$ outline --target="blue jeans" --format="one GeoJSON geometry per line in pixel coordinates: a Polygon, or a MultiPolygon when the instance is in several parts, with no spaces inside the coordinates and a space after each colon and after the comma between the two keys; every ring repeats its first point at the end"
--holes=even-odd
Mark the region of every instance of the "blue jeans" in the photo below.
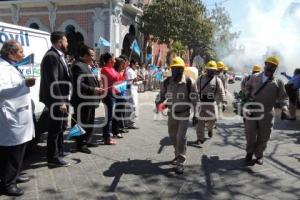
{"type": "Polygon", "coordinates": [[[116,98],[110,93],[108,93],[106,97],[103,100],[104,106],[105,104],[106,115],[105,115],[107,119],[106,122],[105,126],[103,128],[103,139],[106,140],[111,138],[112,136],[112,126],[115,126],[115,123],[113,119],[113,114],[115,107],[116,102],[116,98]]]}

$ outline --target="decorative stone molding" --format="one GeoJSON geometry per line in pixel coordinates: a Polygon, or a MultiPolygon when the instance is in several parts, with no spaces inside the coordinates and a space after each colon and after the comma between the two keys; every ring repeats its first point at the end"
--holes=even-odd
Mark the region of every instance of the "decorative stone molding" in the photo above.
{"type": "Polygon", "coordinates": [[[18,24],[20,16],[20,5],[18,4],[11,4],[12,20],[13,24],[18,24]]]}
{"type": "Polygon", "coordinates": [[[93,20],[94,22],[99,21],[103,21],[104,23],[105,19],[105,12],[107,12],[107,9],[100,8],[97,8],[93,9],[93,20]]]}
{"type": "Polygon", "coordinates": [[[122,10],[121,8],[117,7],[113,10],[113,22],[119,24],[121,22],[122,10]]]}
{"type": "Polygon", "coordinates": [[[56,19],[57,13],[57,8],[58,8],[56,4],[52,2],[49,2],[48,6],[49,16],[50,27],[51,31],[54,31],[56,19]]]}

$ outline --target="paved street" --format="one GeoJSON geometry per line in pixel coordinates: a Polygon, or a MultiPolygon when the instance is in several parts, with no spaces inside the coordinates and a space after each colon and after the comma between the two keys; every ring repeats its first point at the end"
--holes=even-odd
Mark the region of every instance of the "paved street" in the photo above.
{"type": "MultiPolygon", "coordinates": [[[[275,128],[267,149],[265,162],[263,166],[256,165],[248,167],[244,166],[243,160],[245,153],[245,138],[240,118],[233,118],[231,114],[226,114],[232,118],[219,121],[215,135],[202,146],[196,146],[189,144],[187,152],[187,161],[184,175],[176,175],[173,171],[173,166],[167,162],[174,158],[173,149],[167,136],[166,120],[156,120],[153,111],[153,103],[156,92],[147,92],[140,95],[140,103],[144,105],[139,110],[138,126],[142,127],[138,130],[132,130],[129,134],[124,134],[125,138],[119,140],[116,146],[101,146],[92,149],[93,153],[89,155],[80,153],[73,153],[65,159],[73,164],[67,168],[48,169],[45,160],[45,142],[41,143],[35,153],[27,156],[27,163],[25,171],[33,179],[29,182],[21,185],[26,194],[20,199],[68,199],[72,200],[95,199],[109,199],[113,200],[120,199],[201,199],[241,199],[246,200],[250,199],[279,200],[285,199],[294,200],[300,199],[300,125],[299,120],[295,122],[283,122],[276,119],[275,128]]],[[[196,140],[195,129],[191,126],[188,131],[188,141],[196,140]]],[[[96,140],[100,139],[100,130],[96,129],[96,140]]],[[[68,142],[67,148],[71,150],[74,146],[72,142],[68,142]]],[[[103,115],[103,111],[99,111],[97,115],[99,121],[103,115]]],[[[0,200],[13,199],[5,196],[0,196],[0,200]]],[[[237,85],[230,85],[232,91],[237,85]]]]}

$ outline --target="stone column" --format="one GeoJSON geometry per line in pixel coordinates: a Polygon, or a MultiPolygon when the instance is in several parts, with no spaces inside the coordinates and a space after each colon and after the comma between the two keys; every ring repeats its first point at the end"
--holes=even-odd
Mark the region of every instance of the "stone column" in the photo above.
{"type": "Polygon", "coordinates": [[[56,14],[57,9],[57,5],[55,3],[51,2],[49,2],[48,7],[49,16],[50,28],[51,32],[53,32],[55,27],[56,18],[57,12],[56,14]]]}
{"type": "Polygon", "coordinates": [[[20,5],[18,4],[11,4],[12,19],[12,23],[14,24],[18,24],[20,16],[20,5]]]}
{"type": "Polygon", "coordinates": [[[121,35],[120,31],[122,11],[122,7],[118,6],[116,6],[113,12],[113,30],[114,46],[113,53],[117,56],[119,56],[121,54],[121,50],[122,46],[120,39],[120,35],[121,35]]]}

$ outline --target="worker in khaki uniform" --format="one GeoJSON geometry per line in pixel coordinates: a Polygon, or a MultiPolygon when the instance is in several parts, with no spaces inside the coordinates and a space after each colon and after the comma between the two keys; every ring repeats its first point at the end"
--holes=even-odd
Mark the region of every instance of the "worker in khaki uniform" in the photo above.
{"type": "MultiPolygon", "coordinates": [[[[227,82],[228,82],[224,73],[224,71],[225,65],[223,61],[218,61],[217,63],[217,67],[216,76],[220,79],[224,89],[225,98],[227,95],[227,86],[228,86],[227,82]]],[[[218,112],[218,118],[219,118],[223,115],[221,114],[224,110],[224,106],[222,105],[225,105],[223,101],[222,103],[222,96],[220,96],[217,94],[215,98],[217,104],[218,112]]],[[[215,127],[216,129],[216,126],[215,127]]]]}
{"type": "MultiPolygon", "coordinates": [[[[248,109],[249,108],[244,105],[246,122],[245,123],[245,130],[247,145],[246,149],[247,153],[245,160],[247,164],[253,164],[252,159],[254,153],[256,158],[255,163],[262,165],[263,163],[263,153],[266,149],[268,140],[269,140],[273,124],[274,114],[274,106],[277,101],[281,102],[282,108],[282,113],[287,113],[288,97],[285,90],[283,81],[278,78],[273,76],[273,75],[276,70],[280,60],[276,57],[268,57],[265,62],[264,72],[252,75],[250,79],[246,84],[246,95],[248,94],[251,101],[261,104],[261,112],[256,111],[256,112],[253,111],[253,107],[248,109]]],[[[259,109],[256,105],[255,109],[259,109]]]]}
{"type": "Polygon", "coordinates": [[[222,103],[226,104],[225,94],[223,85],[221,80],[216,74],[217,69],[217,65],[215,61],[209,61],[205,67],[206,73],[198,78],[197,83],[197,88],[200,99],[200,103],[197,108],[197,112],[198,122],[196,129],[197,137],[196,144],[200,144],[204,143],[205,139],[205,123],[207,123],[208,135],[211,138],[213,134],[213,130],[215,123],[217,119],[217,113],[216,96],[219,96],[222,103]]]}
{"type": "Polygon", "coordinates": [[[172,76],[164,80],[164,81],[161,85],[161,90],[155,101],[157,107],[159,111],[159,108],[165,100],[168,108],[168,128],[169,136],[173,145],[175,149],[175,157],[172,163],[177,165],[175,172],[179,174],[182,174],[184,170],[183,165],[186,159],[186,142],[187,144],[186,134],[188,126],[190,114],[191,109],[198,103],[198,99],[195,82],[192,79],[188,78],[183,74],[184,70],[184,61],[179,57],[174,57],[170,64],[172,76]]]}
{"type": "Polygon", "coordinates": [[[246,85],[247,81],[249,81],[252,75],[255,74],[260,73],[262,69],[261,69],[260,65],[256,64],[254,66],[253,64],[252,70],[252,74],[249,75],[244,77],[241,83],[241,90],[242,92],[246,92],[246,85]]]}

